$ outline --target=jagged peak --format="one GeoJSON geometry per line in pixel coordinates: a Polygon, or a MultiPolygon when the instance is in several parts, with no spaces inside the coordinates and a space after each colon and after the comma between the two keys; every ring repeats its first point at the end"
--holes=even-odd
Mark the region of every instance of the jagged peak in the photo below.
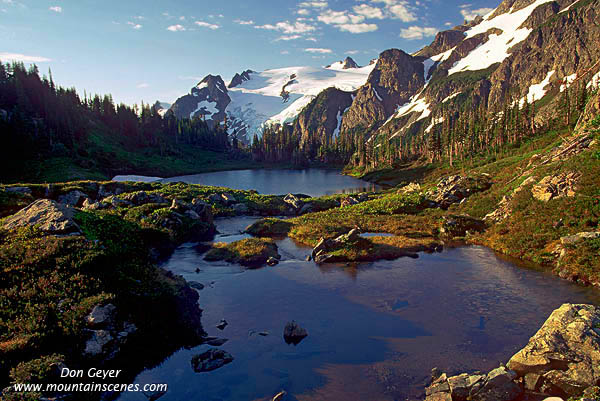
{"type": "Polygon", "coordinates": [[[254,73],[254,71],[250,69],[248,69],[240,73],[236,73],[230,82],[228,86],[228,88],[233,88],[238,86],[244,82],[250,80],[251,78],[250,74],[254,73]]]}
{"type": "Polygon", "coordinates": [[[352,69],[361,68],[352,58],[348,56],[345,59],[326,66],[327,69],[340,70],[352,69]]]}

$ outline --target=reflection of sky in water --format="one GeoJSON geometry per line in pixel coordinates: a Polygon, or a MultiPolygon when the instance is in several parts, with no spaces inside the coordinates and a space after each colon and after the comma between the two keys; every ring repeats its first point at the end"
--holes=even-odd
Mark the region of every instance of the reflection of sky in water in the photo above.
{"type": "Polygon", "coordinates": [[[162,180],[164,182],[182,181],[187,183],[226,187],[236,189],[249,190],[253,189],[262,194],[276,194],[301,193],[312,196],[319,196],[338,193],[350,193],[377,190],[378,186],[374,184],[351,177],[342,175],[336,170],[315,169],[293,170],[275,170],[262,169],[258,170],[247,170],[225,171],[184,176],[180,177],[174,177],[162,180]]]}
{"type": "MultiPolygon", "coordinates": [[[[175,353],[160,366],[138,375],[137,382],[168,382],[170,390],[161,400],[269,400],[283,388],[289,393],[284,400],[388,400],[420,397],[432,367],[451,373],[490,369],[505,361],[526,343],[528,339],[541,325],[553,309],[565,302],[598,302],[598,293],[573,285],[541,272],[517,267],[496,257],[494,253],[482,247],[457,248],[434,254],[422,254],[419,259],[402,258],[395,261],[383,261],[355,267],[319,266],[303,260],[311,249],[298,247],[289,238],[278,242],[283,259],[278,266],[249,271],[224,263],[206,263],[192,243],[181,246],[164,266],[187,279],[212,284],[199,292],[205,330],[211,335],[229,338],[221,348],[233,354],[235,361],[211,373],[193,373],[190,364],[191,356],[207,349],[205,345],[175,353]],[[284,324],[293,318],[309,331],[309,336],[296,346],[285,344],[282,335],[284,324]],[[223,317],[230,323],[222,333],[214,327],[223,317]],[[270,332],[265,338],[256,334],[262,331],[270,332]]],[[[240,233],[254,218],[218,219],[218,229],[225,237],[214,240],[244,237],[240,233]]],[[[142,394],[128,393],[121,396],[120,401],[146,400],[142,394]]]]}

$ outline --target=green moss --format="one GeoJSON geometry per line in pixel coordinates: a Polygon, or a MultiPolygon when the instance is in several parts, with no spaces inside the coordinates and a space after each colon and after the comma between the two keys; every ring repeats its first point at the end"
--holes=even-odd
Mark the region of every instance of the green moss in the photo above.
{"type": "Polygon", "coordinates": [[[205,254],[205,260],[212,261],[218,261],[223,260],[232,263],[236,263],[253,268],[262,266],[266,264],[267,260],[271,257],[278,259],[281,258],[277,251],[277,246],[271,239],[261,238],[250,238],[228,243],[217,243],[205,254]]]}

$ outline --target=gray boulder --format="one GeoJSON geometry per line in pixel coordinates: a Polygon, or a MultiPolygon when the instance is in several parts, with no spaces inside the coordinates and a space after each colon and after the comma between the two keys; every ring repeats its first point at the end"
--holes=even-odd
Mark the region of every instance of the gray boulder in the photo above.
{"type": "Polygon", "coordinates": [[[536,334],[531,338],[526,346],[512,357],[508,363],[508,367],[516,372],[519,377],[524,377],[529,386],[536,391],[554,395],[578,396],[587,388],[596,385],[600,382],[600,307],[591,305],[573,304],[564,304],[559,309],[555,310],[536,334]]]}
{"type": "Polygon", "coordinates": [[[31,226],[36,226],[43,231],[52,234],[66,234],[77,233],[81,230],[74,220],[74,215],[76,210],[72,207],[58,203],[52,200],[44,199],[39,199],[13,215],[6,218],[3,223],[3,229],[14,229],[18,227],[31,226]]]}
{"type": "Polygon", "coordinates": [[[82,206],[84,202],[87,198],[86,194],[78,190],[74,190],[58,197],[58,202],[66,205],[78,207],[82,206]]]}
{"type": "Polygon", "coordinates": [[[116,311],[116,307],[112,304],[108,304],[104,306],[96,305],[88,315],[87,314],[86,320],[89,326],[94,327],[100,327],[109,325],[113,323],[114,315],[116,311]]]}
{"type": "Polygon", "coordinates": [[[91,337],[86,343],[84,351],[85,354],[91,356],[98,356],[107,354],[110,351],[108,346],[114,339],[108,330],[91,330],[91,337]]]}

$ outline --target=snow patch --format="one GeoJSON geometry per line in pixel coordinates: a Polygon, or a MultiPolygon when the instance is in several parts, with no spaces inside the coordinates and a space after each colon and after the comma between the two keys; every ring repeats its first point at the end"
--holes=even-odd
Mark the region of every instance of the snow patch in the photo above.
{"type": "MultiPolygon", "coordinates": [[[[527,97],[527,102],[532,103],[543,98],[547,91],[544,88],[550,83],[550,79],[555,72],[554,70],[548,72],[544,80],[538,84],[531,85],[528,92],[527,97]]],[[[521,101],[521,106],[525,103],[523,98],[521,101]]]]}
{"type": "Polygon", "coordinates": [[[208,83],[206,82],[203,82],[199,83],[196,87],[196,89],[200,90],[204,88],[207,88],[208,87],[208,83]]]}
{"type": "Polygon", "coordinates": [[[277,123],[282,124],[293,121],[303,108],[321,92],[331,86],[350,93],[366,83],[368,76],[376,65],[370,65],[365,67],[339,70],[330,68],[306,67],[291,67],[268,70],[251,74],[251,80],[245,81],[236,87],[228,90],[231,101],[226,110],[233,123],[237,121],[240,125],[243,121],[247,126],[246,136],[251,139],[254,134],[261,136],[263,125],[277,123]],[[286,91],[290,93],[289,101],[284,102],[280,95],[283,86],[289,83],[293,74],[293,82],[286,86],[286,91]]]}
{"type": "Polygon", "coordinates": [[[430,125],[425,129],[425,133],[429,133],[433,129],[435,125],[442,123],[444,120],[443,116],[438,118],[433,118],[430,125]]]}
{"type": "Polygon", "coordinates": [[[599,86],[600,82],[600,71],[594,75],[591,79],[586,86],[586,88],[590,88],[591,87],[596,88],[599,86]]]}
{"type": "Polygon", "coordinates": [[[383,100],[374,87],[372,89],[374,94],[381,103],[383,100]]]}
{"type": "Polygon", "coordinates": [[[196,110],[190,113],[190,119],[192,119],[195,114],[202,110],[204,113],[202,114],[206,114],[208,119],[211,119],[213,114],[218,112],[217,106],[217,102],[202,101],[200,102],[199,102],[197,107],[196,110]]]}
{"type": "Polygon", "coordinates": [[[442,101],[441,103],[444,103],[456,97],[462,93],[463,92],[457,92],[455,93],[451,95],[450,95],[443,100],[442,101]]]}
{"type": "Polygon", "coordinates": [[[337,125],[333,133],[333,138],[337,138],[339,135],[342,119],[342,118],[345,113],[349,108],[349,107],[344,110],[338,110],[337,117],[336,115],[337,121],[337,125]]]}
{"type": "MultiPolygon", "coordinates": [[[[425,101],[426,100],[420,98],[422,91],[420,93],[412,97],[410,101],[397,109],[397,111],[392,115],[388,121],[394,118],[399,118],[407,115],[411,113],[422,113],[413,121],[412,121],[411,125],[418,121],[426,118],[430,116],[431,114],[430,104],[425,101]]],[[[399,134],[403,130],[400,130],[393,134],[391,138],[393,138],[399,134]]]]}
{"type": "Polygon", "coordinates": [[[565,89],[569,88],[571,84],[575,81],[577,77],[577,73],[572,74],[564,78],[563,82],[560,87],[560,91],[561,93],[564,92],[565,89]]]}
{"type": "Polygon", "coordinates": [[[520,28],[538,6],[554,0],[536,0],[533,4],[513,13],[512,10],[507,13],[499,15],[491,19],[486,19],[466,32],[466,37],[469,38],[486,32],[491,29],[499,29],[503,32],[500,34],[491,34],[486,42],[476,48],[465,57],[457,62],[449,71],[449,75],[459,72],[470,70],[474,71],[488,68],[493,64],[501,62],[510,55],[508,52],[510,48],[526,39],[532,31],[530,28],[520,28]]]}
{"type": "Polygon", "coordinates": [[[559,14],[565,12],[566,12],[572,8],[575,4],[576,4],[581,0],[577,0],[562,10],[560,12],[559,10],[559,14]]]}

